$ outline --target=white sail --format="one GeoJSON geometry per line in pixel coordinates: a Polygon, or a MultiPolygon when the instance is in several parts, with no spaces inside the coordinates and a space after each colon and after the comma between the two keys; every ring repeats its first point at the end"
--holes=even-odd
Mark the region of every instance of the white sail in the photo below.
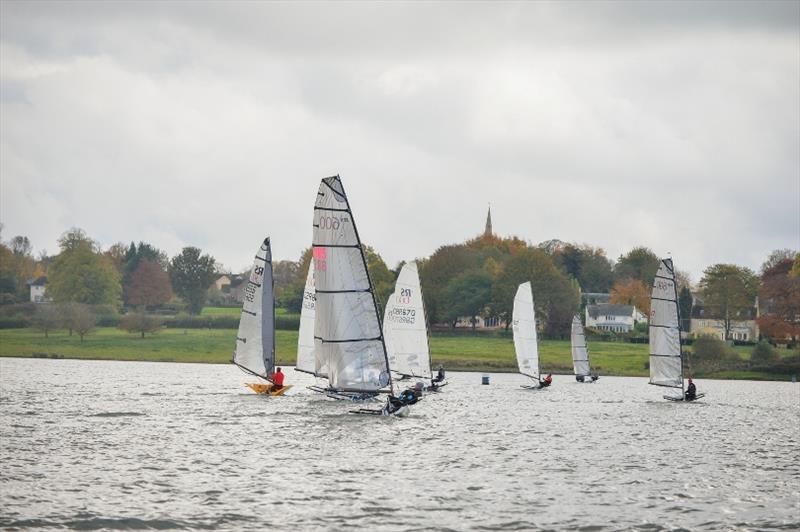
{"type": "Polygon", "coordinates": [[[425,315],[417,264],[413,261],[404,265],[397,279],[394,293],[390,296],[386,306],[383,325],[384,336],[390,369],[402,375],[431,378],[430,358],[425,315]]]}
{"type": "Polygon", "coordinates": [[[272,260],[269,238],[266,238],[258,251],[244,293],[244,299],[233,359],[234,363],[245,370],[266,379],[273,371],[275,362],[274,333],[274,302],[272,260]]]}
{"type": "Polygon", "coordinates": [[[324,377],[326,368],[318,364],[314,351],[315,303],[316,297],[314,285],[314,275],[313,260],[311,260],[309,266],[303,295],[298,340],[296,367],[297,370],[324,377]]]}
{"type": "Polygon", "coordinates": [[[381,327],[371,281],[368,274],[366,260],[349,205],[339,176],[322,179],[315,205],[313,251],[316,304],[315,335],[315,353],[328,363],[328,382],[332,388],[340,391],[369,392],[377,391],[391,385],[381,327]]]}
{"type": "Polygon", "coordinates": [[[536,379],[540,377],[536,326],[532,290],[530,281],[519,285],[514,301],[512,317],[513,338],[520,373],[536,379]]]}
{"type": "Polygon", "coordinates": [[[572,322],[571,331],[571,351],[573,360],[574,372],[575,376],[590,376],[590,368],[588,356],[588,351],[585,338],[583,326],[579,316],[575,315],[572,322]]]}
{"type": "Polygon", "coordinates": [[[654,281],[651,297],[651,304],[649,328],[649,334],[650,356],[649,360],[650,370],[650,384],[679,388],[683,388],[682,361],[676,287],[672,259],[662,260],[654,281]]]}

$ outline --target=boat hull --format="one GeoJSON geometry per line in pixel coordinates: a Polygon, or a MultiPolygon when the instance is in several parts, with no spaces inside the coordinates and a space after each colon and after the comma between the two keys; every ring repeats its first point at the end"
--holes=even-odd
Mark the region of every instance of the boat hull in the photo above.
{"type": "Polygon", "coordinates": [[[248,387],[256,393],[262,395],[269,395],[274,397],[283,395],[286,391],[292,387],[292,385],[286,385],[275,391],[272,391],[273,386],[272,384],[254,383],[246,383],[247,388],[248,387]]]}
{"type": "Polygon", "coordinates": [[[696,395],[695,399],[690,400],[686,400],[685,398],[679,396],[675,396],[663,395],[664,399],[675,402],[693,402],[698,400],[704,397],[706,395],[703,393],[696,395]]]}

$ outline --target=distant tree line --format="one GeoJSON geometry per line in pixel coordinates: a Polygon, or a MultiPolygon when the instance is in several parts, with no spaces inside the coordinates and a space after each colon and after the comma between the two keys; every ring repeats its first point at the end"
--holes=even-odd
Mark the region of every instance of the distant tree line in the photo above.
{"type": "MultiPolygon", "coordinates": [[[[647,247],[637,247],[611,261],[603,249],[587,245],[550,240],[535,246],[516,237],[504,238],[485,234],[462,243],[442,246],[429,257],[417,259],[429,322],[454,326],[459,318],[469,318],[474,325],[479,317],[499,319],[507,328],[510,324],[514,295],[519,284],[530,280],[541,330],[550,335],[567,335],[572,316],[582,308],[581,293],[609,293],[611,303],[634,305],[644,313],[649,314],[650,290],[661,259],[647,247]]],[[[16,236],[6,243],[0,239],[0,306],[29,300],[28,282],[46,274],[48,279],[46,295],[59,305],[60,311],[42,310],[34,322],[47,334],[47,312],[79,316],[82,306],[128,310],[127,329],[143,334],[159,328],[159,320],[146,318],[146,312],[168,307],[198,315],[207,303],[213,282],[223,272],[212,256],[195,247],[185,247],[174,258],[147,242],[116,243],[105,251],[80,228],[67,230],[58,241],[60,253],[49,257],[45,251],[34,259],[32,245],[26,236],[16,236]]],[[[745,267],[729,264],[717,264],[707,267],[692,294],[690,276],[678,270],[678,301],[684,329],[688,330],[694,300],[700,300],[707,317],[722,320],[726,338],[730,338],[732,322],[752,312],[758,301],[761,336],[775,341],[800,338],[800,254],[789,249],[775,251],[765,260],[759,275],[745,267]]],[[[311,255],[310,247],[295,261],[275,261],[273,265],[278,306],[299,313],[311,255]]],[[[390,269],[373,247],[365,246],[368,269],[379,303],[383,305],[391,293],[403,262],[390,269]]],[[[79,332],[87,327],[75,325],[69,329],[79,332]]]]}

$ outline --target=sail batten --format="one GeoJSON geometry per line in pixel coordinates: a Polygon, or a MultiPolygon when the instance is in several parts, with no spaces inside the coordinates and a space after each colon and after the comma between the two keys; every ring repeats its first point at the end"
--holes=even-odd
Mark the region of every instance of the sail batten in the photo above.
{"type": "Polygon", "coordinates": [[[402,375],[432,379],[425,313],[417,264],[413,261],[405,264],[401,270],[396,282],[395,290],[388,300],[384,315],[383,327],[388,359],[391,370],[402,375]]]}
{"type": "Polygon", "coordinates": [[[253,266],[244,291],[244,299],[233,359],[234,364],[246,371],[267,380],[274,369],[275,362],[274,331],[274,291],[272,262],[270,240],[266,237],[256,254],[253,266]]]}
{"type": "Polygon", "coordinates": [[[514,343],[519,372],[537,380],[540,376],[539,359],[534,306],[532,290],[530,281],[519,285],[514,301],[512,316],[512,324],[514,343]]]}
{"type": "Polygon", "coordinates": [[[668,387],[683,388],[683,377],[682,358],[676,284],[672,260],[668,258],[662,260],[654,280],[651,296],[651,305],[649,329],[650,363],[650,384],[668,387]]]}
{"type": "Polygon", "coordinates": [[[381,326],[372,283],[368,273],[366,259],[348,201],[339,176],[322,179],[314,210],[313,252],[315,297],[314,348],[318,373],[324,368],[332,389],[360,392],[375,392],[392,385],[381,326]]]}
{"type": "Polygon", "coordinates": [[[588,355],[588,349],[586,345],[585,336],[582,323],[579,316],[574,315],[571,328],[571,351],[573,360],[574,374],[577,376],[589,376],[591,372],[588,355]]]}

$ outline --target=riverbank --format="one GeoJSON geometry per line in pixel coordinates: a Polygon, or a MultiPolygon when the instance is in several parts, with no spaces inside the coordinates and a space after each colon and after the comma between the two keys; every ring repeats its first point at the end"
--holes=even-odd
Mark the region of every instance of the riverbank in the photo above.
{"type": "MultiPolygon", "coordinates": [[[[237,331],[230,329],[166,329],[144,339],[115,328],[104,327],[97,329],[82,342],[77,335],[71,336],[64,330],[51,332],[47,339],[41,332],[30,329],[12,329],[0,330],[0,356],[7,357],[69,358],[84,359],[202,363],[229,363],[237,331]]],[[[477,335],[435,335],[431,337],[431,353],[434,366],[442,363],[449,371],[516,372],[516,362],[513,343],[509,337],[477,335]]],[[[635,376],[647,377],[648,345],[613,342],[595,342],[590,345],[591,364],[602,375],[635,376]]],[[[569,340],[542,340],[540,346],[542,371],[565,374],[572,373],[572,366],[569,340]]],[[[276,336],[276,348],[278,365],[294,365],[298,332],[278,330],[276,336]]],[[[732,371],[703,375],[706,378],[761,380],[788,380],[792,376],[752,371],[732,371]]],[[[748,359],[751,348],[736,348],[742,358],[748,359]]]]}

